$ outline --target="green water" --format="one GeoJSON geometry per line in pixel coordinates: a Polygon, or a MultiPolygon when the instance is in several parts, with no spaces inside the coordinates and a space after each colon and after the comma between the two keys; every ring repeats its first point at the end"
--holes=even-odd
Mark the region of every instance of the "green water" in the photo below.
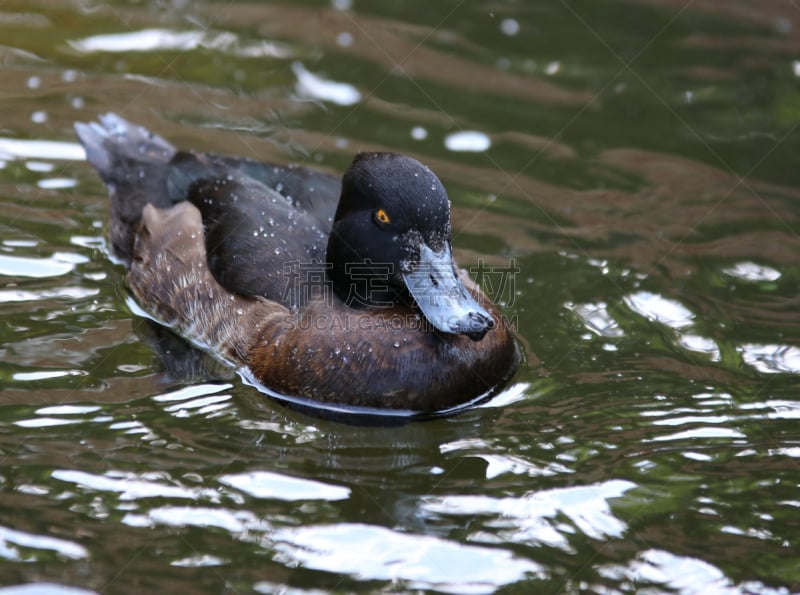
{"type": "Polygon", "coordinates": [[[795,592],[800,590],[800,170],[800,12],[792,3],[676,1],[476,2],[48,2],[5,0],[0,9],[0,585],[59,585],[97,593],[400,592],[795,592]],[[366,427],[312,417],[279,406],[229,372],[195,358],[191,378],[178,379],[170,341],[133,312],[123,285],[123,270],[106,256],[107,204],[105,190],[75,144],[72,126],[109,110],[143,124],[182,146],[310,165],[340,173],[358,150],[397,150],[421,159],[441,176],[453,203],[454,249],[460,265],[516,273],[483,280],[517,328],[528,361],[498,398],[459,416],[397,427],[366,427]]]}

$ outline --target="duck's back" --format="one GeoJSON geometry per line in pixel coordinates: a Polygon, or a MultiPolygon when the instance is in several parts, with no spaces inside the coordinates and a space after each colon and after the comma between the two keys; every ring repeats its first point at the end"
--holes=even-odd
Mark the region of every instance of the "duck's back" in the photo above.
{"type": "Polygon", "coordinates": [[[178,151],[166,140],[113,114],[107,114],[97,123],[77,125],[77,132],[86,149],[87,157],[109,187],[111,195],[111,240],[115,254],[129,264],[132,258],[135,238],[144,207],[149,203],[158,208],[167,208],[186,199],[200,210],[203,220],[209,269],[224,288],[234,293],[264,297],[290,307],[301,305],[313,290],[309,285],[319,285],[324,277],[325,251],[340,191],[340,179],[301,167],[271,165],[241,158],[178,151]]]}
{"type": "Polygon", "coordinates": [[[167,181],[168,190],[173,202],[188,200],[200,210],[204,226],[209,268],[219,283],[229,291],[244,295],[261,296],[289,307],[304,306],[314,287],[317,295],[324,285],[326,249],[339,194],[340,183],[338,179],[299,167],[283,167],[230,157],[179,152],[171,159],[167,181]]]}

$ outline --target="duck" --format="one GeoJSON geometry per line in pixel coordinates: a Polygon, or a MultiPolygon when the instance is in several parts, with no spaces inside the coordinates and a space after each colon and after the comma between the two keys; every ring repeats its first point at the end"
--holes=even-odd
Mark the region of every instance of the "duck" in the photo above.
{"type": "Polygon", "coordinates": [[[358,153],[341,178],[303,166],[266,163],[243,157],[179,150],[161,136],[109,112],[92,122],[75,124],[75,131],[90,163],[108,188],[110,199],[109,230],[111,252],[126,267],[125,282],[136,303],[150,318],[240,371],[243,377],[272,394],[314,405],[391,412],[433,413],[458,409],[493,395],[511,379],[522,359],[513,330],[501,311],[454,261],[451,246],[450,200],[441,181],[429,168],[413,158],[392,152],[358,153]]]}

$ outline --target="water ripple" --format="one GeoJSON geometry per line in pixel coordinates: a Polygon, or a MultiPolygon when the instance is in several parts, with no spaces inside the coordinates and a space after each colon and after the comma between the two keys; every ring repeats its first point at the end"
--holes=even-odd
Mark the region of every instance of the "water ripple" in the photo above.
{"type": "Polygon", "coordinates": [[[745,363],[754,367],[760,372],[769,374],[780,373],[800,373],[800,348],[793,346],[774,344],[762,344],[748,343],[740,346],[739,350],[745,363]]]}
{"type": "Polygon", "coordinates": [[[77,300],[98,295],[101,291],[98,289],[81,287],[73,285],[68,287],[63,287],[47,290],[36,290],[36,291],[16,289],[6,289],[0,290],[0,303],[9,303],[32,302],[43,300],[62,298],[66,298],[77,300]]]}
{"type": "Polygon", "coordinates": [[[624,332],[619,326],[617,322],[608,311],[608,306],[605,302],[601,301],[596,303],[574,304],[570,302],[566,304],[567,308],[575,313],[582,321],[587,329],[599,336],[610,338],[615,338],[623,336],[624,332]]]}
{"type": "Polygon", "coordinates": [[[425,512],[439,515],[473,517],[487,516],[493,519],[487,523],[492,526],[493,532],[500,529],[504,539],[521,544],[545,544],[572,552],[567,535],[573,532],[564,527],[559,517],[564,515],[583,533],[595,539],[607,539],[611,537],[622,537],[628,526],[612,514],[607,500],[621,497],[636,485],[626,480],[610,480],[596,485],[568,487],[529,493],[519,498],[499,498],[477,495],[473,496],[459,495],[423,498],[420,508],[425,512]]]}
{"type": "Polygon", "coordinates": [[[8,560],[25,560],[29,561],[38,559],[38,555],[30,553],[30,550],[49,550],[67,558],[76,559],[89,557],[89,553],[83,546],[67,540],[43,535],[38,535],[5,527],[0,525],[0,558],[8,560]],[[25,554],[18,548],[25,548],[25,554]]]}
{"type": "Polygon", "coordinates": [[[633,311],[650,320],[658,322],[677,330],[693,324],[694,314],[677,301],[665,298],[652,292],[640,291],[624,297],[624,301],[633,311]]]}
{"type": "Polygon", "coordinates": [[[494,593],[499,587],[520,581],[529,576],[544,576],[543,568],[535,562],[518,558],[506,550],[462,544],[430,536],[400,533],[386,528],[356,523],[333,524],[280,529],[273,536],[279,559],[291,566],[300,565],[307,568],[336,573],[344,573],[363,580],[386,580],[407,582],[411,589],[434,589],[445,593],[472,594],[494,593]]]}
{"type": "Polygon", "coordinates": [[[722,272],[728,275],[742,280],[754,282],[771,281],[776,281],[781,277],[781,273],[777,270],[773,268],[751,262],[741,262],[731,267],[722,269],[722,272]]]}
{"type": "Polygon", "coordinates": [[[224,475],[219,478],[220,482],[257,498],[276,499],[290,501],[319,499],[328,501],[343,500],[350,497],[350,488],[334,486],[317,481],[291,477],[272,472],[262,471],[252,471],[252,472],[224,475]]]}
{"type": "Polygon", "coordinates": [[[50,474],[54,479],[73,484],[82,488],[100,492],[110,492],[119,494],[119,500],[137,500],[145,498],[168,498],[217,501],[219,497],[217,490],[202,488],[192,488],[179,485],[169,485],[148,477],[147,474],[141,475],[129,472],[115,471],[110,471],[100,475],[72,469],[56,469],[50,474]]]}
{"type": "Polygon", "coordinates": [[[649,549],[640,553],[637,559],[625,566],[619,565],[607,565],[600,568],[599,573],[603,576],[617,580],[626,579],[637,585],[644,583],[655,584],[667,589],[687,593],[736,593],[730,582],[718,568],[696,558],[675,555],[661,549],[649,549]]]}
{"type": "Polygon", "coordinates": [[[240,42],[239,37],[229,32],[214,34],[207,31],[174,31],[156,28],[121,33],[105,34],[96,35],[68,42],[73,49],[82,53],[107,52],[111,53],[132,52],[148,52],[170,50],[186,51],[201,48],[213,49],[244,57],[287,57],[291,54],[284,46],[265,41],[254,44],[244,44],[240,42]]]}
{"type": "Polygon", "coordinates": [[[660,436],[650,439],[643,439],[643,442],[668,441],[697,440],[720,439],[745,439],[746,435],[739,431],[732,428],[707,426],[703,426],[680,432],[660,436]]]}
{"type": "Polygon", "coordinates": [[[328,80],[310,72],[299,62],[294,62],[291,67],[297,78],[297,90],[300,95],[345,106],[353,105],[361,101],[361,93],[353,86],[347,83],[328,80]]]}
{"type": "Polygon", "coordinates": [[[490,137],[485,133],[478,131],[459,131],[447,135],[444,142],[447,149],[454,152],[483,152],[489,149],[492,143],[490,137]]]}
{"type": "Polygon", "coordinates": [[[5,255],[0,254],[0,275],[20,277],[40,278],[45,277],[55,277],[63,275],[72,271],[76,264],[88,263],[88,258],[82,255],[70,253],[62,253],[58,252],[47,258],[35,258],[5,255]]]}
{"type": "Polygon", "coordinates": [[[226,383],[221,385],[213,384],[201,384],[193,385],[153,397],[153,401],[171,403],[163,409],[176,417],[183,418],[196,415],[212,417],[229,408],[232,398],[231,394],[216,395],[212,393],[229,390],[233,385],[226,383]]]}
{"type": "Polygon", "coordinates": [[[83,147],[76,142],[71,142],[36,140],[26,140],[7,138],[0,138],[0,158],[4,159],[27,158],[63,160],[85,160],[85,153],[83,147]]]}

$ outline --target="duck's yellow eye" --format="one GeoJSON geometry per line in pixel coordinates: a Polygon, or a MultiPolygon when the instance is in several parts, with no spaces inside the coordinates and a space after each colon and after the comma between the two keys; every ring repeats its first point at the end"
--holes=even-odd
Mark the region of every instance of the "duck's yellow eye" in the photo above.
{"type": "Polygon", "coordinates": [[[384,224],[388,224],[391,220],[390,218],[384,209],[378,209],[375,213],[375,219],[380,223],[384,224]]]}

